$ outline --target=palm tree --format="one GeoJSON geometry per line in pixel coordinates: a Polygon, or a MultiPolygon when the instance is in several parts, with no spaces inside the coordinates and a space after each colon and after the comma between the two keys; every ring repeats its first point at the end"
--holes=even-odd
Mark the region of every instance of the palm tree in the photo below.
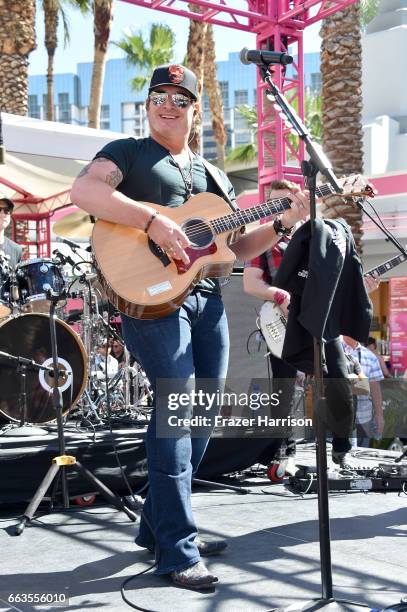
{"type": "Polygon", "coordinates": [[[175,34],[169,26],[161,24],[152,24],[150,31],[148,44],[144,39],[142,32],[136,33],[125,34],[121,40],[113,43],[125,52],[127,62],[146,74],[132,78],[131,84],[133,89],[137,91],[142,90],[149,80],[155,67],[171,62],[174,56],[175,34]]]}
{"type": "Polygon", "coordinates": [[[227,155],[227,161],[247,164],[254,161],[257,157],[258,150],[257,143],[258,119],[256,107],[252,107],[248,105],[241,105],[236,107],[236,111],[244,117],[248,128],[252,135],[252,142],[238,146],[229,151],[227,155]]]}
{"type": "MultiPolygon", "coordinates": [[[[190,19],[189,34],[187,45],[187,57],[186,62],[189,68],[196,74],[198,81],[198,98],[202,98],[204,66],[204,54],[206,33],[208,24],[204,22],[190,19]]],[[[202,108],[194,116],[193,136],[190,141],[190,146],[192,150],[198,152],[200,149],[200,144],[202,121],[202,108]]],[[[193,12],[200,13],[205,9],[193,4],[188,4],[189,9],[193,12]]]]}
{"type": "Polygon", "coordinates": [[[36,48],[35,21],[36,4],[34,0],[13,0],[13,2],[0,2],[0,108],[4,111],[20,115],[26,115],[28,111],[28,72],[29,54],[36,48]]]}
{"type": "MultiPolygon", "coordinates": [[[[244,117],[248,128],[252,135],[252,142],[238,146],[229,151],[227,157],[227,161],[233,161],[247,164],[254,161],[257,157],[257,138],[258,122],[257,109],[248,105],[241,105],[236,107],[236,111],[244,117]]],[[[313,138],[317,142],[321,142],[322,138],[322,123],[321,116],[322,100],[320,94],[313,94],[307,90],[304,99],[304,104],[305,124],[308,127],[313,138]]],[[[298,141],[298,136],[289,134],[288,138],[294,150],[298,141]]],[[[294,97],[292,105],[296,110],[298,105],[297,98],[294,97]]]]}
{"type": "MultiPolygon", "coordinates": [[[[44,41],[48,56],[47,77],[47,120],[54,121],[54,94],[53,89],[54,73],[53,69],[55,52],[58,44],[58,30],[59,18],[62,17],[64,32],[64,46],[70,41],[67,17],[63,5],[65,0],[42,0],[42,6],[44,14],[45,36],[44,41]]],[[[88,4],[88,0],[69,0],[69,3],[81,8],[85,8],[88,4]]]]}
{"type": "MultiPolygon", "coordinates": [[[[322,43],[321,50],[321,66],[323,111],[322,116],[324,149],[330,160],[337,175],[341,176],[363,172],[362,93],[362,63],[361,26],[373,17],[378,7],[378,0],[362,0],[332,15],[323,22],[321,30],[322,43]],[[352,61],[348,61],[350,51],[352,55],[352,61]]],[[[324,216],[334,218],[340,216],[344,217],[351,227],[358,252],[362,254],[362,212],[352,204],[340,198],[330,198],[324,211],[324,216]]]]}
{"type": "Polygon", "coordinates": [[[113,6],[114,0],[93,0],[94,30],[94,57],[89,108],[88,115],[88,126],[94,128],[99,128],[100,124],[100,115],[107,50],[113,16],[113,6]]]}
{"type": "Polygon", "coordinates": [[[213,34],[213,26],[209,24],[206,31],[204,53],[204,67],[205,89],[208,96],[212,119],[212,127],[217,148],[217,165],[223,170],[225,166],[225,146],[227,142],[227,134],[224,122],[224,113],[222,96],[217,77],[216,61],[215,44],[213,34]]]}

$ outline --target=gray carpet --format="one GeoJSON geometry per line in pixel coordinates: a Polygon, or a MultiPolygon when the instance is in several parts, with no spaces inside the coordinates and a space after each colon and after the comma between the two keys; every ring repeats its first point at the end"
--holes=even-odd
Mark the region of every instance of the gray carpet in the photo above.
{"type": "MultiPolygon", "coordinates": [[[[246,496],[229,491],[200,489],[193,493],[193,503],[200,530],[211,537],[227,537],[230,544],[227,554],[208,560],[208,565],[219,577],[220,583],[212,593],[193,592],[173,587],[167,579],[149,574],[136,579],[127,586],[127,595],[131,601],[156,612],[261,611],[305,601],[321,594],[320,577],[317,508],[316,495],[308,495],[302,498],[289,492],[281,485],[273,485],[265,478],[251,476],[244,483],[252,489],[246,496]]],[[[123,580],[147,567],[153,557],[133,544],[135,526],[122,514],[102,505],[82,510],[75,505],[70,513],[57,512],[39,517],[18,537],[14,536],[12,527],[17,520],[2,509],[0,526],[2,575],[0,579],[0,610],[68,610],[117,612],[130,609],[121,598],[120,587],[123,580]],[[69,596],[69,606],[34,607],[15,603],[14,608],[4,604],[7,593],[37,593],[42,592],[65,593],[69,596]]],[[[378,609],[397,602],[407,591],[407,499],[406,495],[352,492],[330,494],[330,503],[334,592],[336,597],[353,599],[378,609]]],[[[303,462],[313,462],[309,451],[300,451],[303,462]]]]}

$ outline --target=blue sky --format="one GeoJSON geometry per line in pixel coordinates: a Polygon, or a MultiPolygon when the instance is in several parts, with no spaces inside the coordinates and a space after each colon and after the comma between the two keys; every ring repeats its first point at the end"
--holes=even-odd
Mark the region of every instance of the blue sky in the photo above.
{"type": "MultiPolygon", "coordinates": [[[[143,8],[116,0],[113,24],[110,40],[119,40],[126,28],[132,28],[137,31],[142,30],[146,36],[150,25],[158,22],[165,23],[173,29],[176,35],[175,61],[181,61],[185,57],[188,33],[189,20],[185,18],[172,16],[163,12],[143,8]]],[[[91,16],[84,18],[79,11],[70,8],[66,10],[69,19],[71,39],[70,43],[64,49],[62,29],[60,26],[59,43],[55,56],[54,72],[58,73],[75,72],[77,63],[93,61],[93,21],[91,16]]],[[[217,60],[227,60],[229,51],[239,51],[244,47],[255,48],[255,35],[225,27],[214,26],[217,60]]],[[[44,43],[43,11],[39,5],[37,12],[37,49],[29,55],[29,75],[46,73],[47,59],[44,43]]],[[[318,35],[320,24],[318,23],[307,29],[304,38],[306,52],[318,51],[320,47],[320,40],[318,35]]],[[[123,52],[110,44],[108,58],[123,57],[123,52]]]]}

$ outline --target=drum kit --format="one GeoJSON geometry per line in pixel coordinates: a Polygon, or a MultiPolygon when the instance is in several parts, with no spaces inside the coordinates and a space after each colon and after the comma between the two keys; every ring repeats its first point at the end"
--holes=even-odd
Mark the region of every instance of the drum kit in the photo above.
{"type": "MultiPolygon", "coordinates": [[[[79,255],[80,245],[72,248],[76,261],[57,250],[53,251],[53,258],[40,258],[23,261],[13,270],[9,267],[8,257],[0,252],[0,418],[5,421],[42,425],[56,420],[53,396],[52,347],[50,329],[51,301],[55,304],[55,324],[58,359],[58,384],[64,418],[73,418],[83,426],[104,426],[111,417],[116,421],[142,425],[148,417],[152,396],[150,385],[140,365],[133,361],[124,347],[120,365],[106,350],[112,340],[123,347],[120,314],[112,312],[93,271],[91,262],[79,255]],[[22,374],[24,385],[19,382],[22,374]]],[[[54,233],[83,236],[84,218],[71,220],[70,215],[54,225],[54,233]],[[75,229],[79,222],[81,230],[75,229]]]]}

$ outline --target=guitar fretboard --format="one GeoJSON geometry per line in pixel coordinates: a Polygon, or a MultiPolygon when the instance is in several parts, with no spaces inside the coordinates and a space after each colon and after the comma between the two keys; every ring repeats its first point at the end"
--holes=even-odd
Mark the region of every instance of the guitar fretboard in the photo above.
{"type": "Polygon", "coordinates": [[[407,260],[407,255],[401,254],[394,257],[374,268],[365,273],[365,276],[375,274],[381,275],[407,260]]]}
{"type": "MultiPolygon", "coordinates": [[[[291,207],[291,198],[285,197],[286,198],[272,199],[262,204],[246,209],[239,210],[227,215],[220,217],[211,221],[211,226],[215,234],[219,234],[238,229],[246,225],[270,216],[278,215],[291,207]]],[[[334,193],[333,188],[327,184],[318,186],[315,194],[319,197],[323,197],[334,193]]]]}

